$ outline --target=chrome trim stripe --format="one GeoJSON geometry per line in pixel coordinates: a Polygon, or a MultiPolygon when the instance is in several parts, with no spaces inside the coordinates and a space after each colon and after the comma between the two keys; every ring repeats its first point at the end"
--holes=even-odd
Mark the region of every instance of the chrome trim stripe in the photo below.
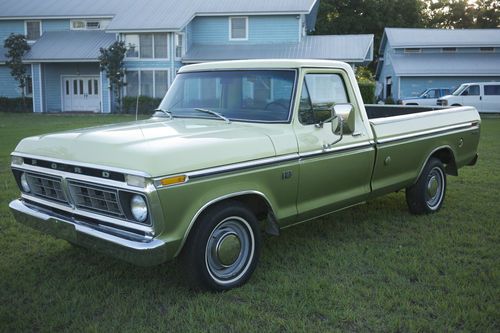
{"type": "MultiPolygon", "coordinates": [[[[216,174],[230,172],[245,169],[281,163],[296,160],[298,161],[299,155],[295,153],[290,154],[274,157],[266,158],[244,162],[237,163],[223,166],[204,169],[196,171],[188,172],[185,174],[191,179],[216,174]]],[[[160,177],[159,179],[167,177],[160,177]]]]}
{"type": "MultiPolygon", "coordinates": [[[[12,152],[10,156],[16,156],[51,161],[56,163],[67,164],[89,168],[102,169],[106,171],[110,171],[122,173],[132,175],[142,176],[143,177],[149,178],[152,176],[147,173],[140,171],[121,168],[100,165],[98,164],[87,163],[60,159],[43,156],[34,155],[17,152],[12,152]]],[[[46,170],[46,168],[42,168],[46,170]]]]}
{"type": "Polygon", "coordinates": [[[17,165],[11,164],[11,168],[13,169],[25,171],[30,171],[38,173],[45,175],[59,176],[68,180],[74,180],[86,182],[100,186],[107,186],[119,189],[123,189],[128,190],[134,192],[150,192],[155,188],[147,186],[146,188],[142,188],[134,186],[127,185],[126,183],[107,179],[72,173],[67,172],[58,170],[50,169],[34,166],[27,164],[17,165]]]}
{"type": "Polygon", "coordinates": [[[96,220],[98,222],[100,221],[133,230],[137,230],[149,235],[155,234],[152,227],[144,225],[132,223],[120,219],[116,219],[105,215],[91,213],[91,212],[82,210],[77,208],[73,208],[50,201],[41,199],[37,197],[31,196],[25,193],[21,193],[21,198],[34,202],[63,211],[73,214],[83,216],[92,219],[96,220]]]}
{"type": "MultiPolygon", "coordinates": [[[[477,122],[468,122],[470,123],[454,125],[442,127],[435,129],[417,132],[388,138],[382,139],[375,141],[379,144],[384,144],[392,142],[400,141],[412,138],[425,136],[444,133],[454,130],[458,130],[462,129],[473,130],[479,129],[479,126],[476,126],[477,122]]],[[[456,132],[458,131],[453,131],[456,132]]]]}
{"type": "Polygon", "coordinates": [[[314,157],[333,153],[337,153],[346,152],[354,150],[364,150],[358,148],[367,148],[369,147],[374,149],[373,144],[373,142],[369,141],[363,141],[365,142],[358,143],[342,146],[325,149],[317,150],[305,153],[301,153],[299,156],[302,158],[310,158],[314,157]]]}

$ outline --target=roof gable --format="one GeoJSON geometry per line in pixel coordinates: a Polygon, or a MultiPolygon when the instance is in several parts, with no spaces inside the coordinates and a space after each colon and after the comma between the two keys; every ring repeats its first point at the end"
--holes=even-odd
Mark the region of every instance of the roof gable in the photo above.
{"type": "Polygon", "coordinates": [[[500,46],[500,29],[424,29],[402,28],[385,28],[384,35],[381,45],[382,52],[388,42],[392,48],[412,48],[416,47],[421,48],[446,47],[491,47],[500,46]]]}
{"type": "Polygon", "coordinates": [[[107,29],[112,31],[141,30],[181,30],[195,15],[270,14],[309,14],[318,0],[223,0],[182,0],[181,4],[178,0],[144,0],[140,1],[132,0],[55,0],[40,1],[26,0],[1,0],[0,5],[0,19],[47,17],[58,17],[62,18],[73,17],[114,17],[107,29]]]}

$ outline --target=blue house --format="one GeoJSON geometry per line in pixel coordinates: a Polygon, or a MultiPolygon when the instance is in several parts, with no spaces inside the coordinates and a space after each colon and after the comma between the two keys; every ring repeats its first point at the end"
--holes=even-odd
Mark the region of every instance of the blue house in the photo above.
{"type": "Polygon", "coordinates": [[[406,97],[416,96],[427,88],[457,88],[461,83],[475,82],[500,81],[500,29],[464,29],[460,30],[428,29],[386,28],[381,43],[379,53],[381,57],[377,66],[376,77],[379,84],[380,97],[384,99],[391,96],[396,100],[406,97]]]}
{"type": "MultiPolygon", "coordinates": [[[[373,35],[335,36],[311,36],[306,33],[314,30],[320,0],[291,0],[285,1],[249,0],[185,0],[181,1],[169,0],[61,0],[43,1],[21,0],[1,0],[0,5],[0,42],[4,41],[10,33],[25,34],[32,48],[25,58],[32,79],[25,92],[33,96],[33,112],[88,111],[108,113],[113,109],[113,99],[105,73],[100,71],[98,61],[99,49],[108,47],[116,40],[123,40],[127,46],[125,66],[127,84],[123,91],[126,96],[147,96],[159,99],[164,95],[174,78],[178,69],[184,64],[219,60],[269,58],[307,58],[343,60],[354,65],[370,63],[373,56],[373,35]]],[[[5,50],[0,49],[0,96],[15,97],[20,95],[17,82],[13,80],[5,63],[5,50]]]]}

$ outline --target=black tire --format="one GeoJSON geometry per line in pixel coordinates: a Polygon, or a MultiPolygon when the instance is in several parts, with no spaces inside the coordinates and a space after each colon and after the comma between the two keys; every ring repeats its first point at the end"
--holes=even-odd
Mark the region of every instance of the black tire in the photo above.
{"type": "Polygon", "coordinates": [[[409,210],[412,214],[427,214],[437,212],[441,207],[445,198],[446,188],[446,175],[443,164],[438,158],[431,158],[424,167],[423,171],[416,183],[406,189],[406,199],[409,210]]]}
{"type": "Polygon", "coordinates": [[[260,255],[261,237],[257,220],[254,214],[242,204],[236,201],[229,201],[210,208],[202,215],[193,228],[183,249],[181,259],[190,284],[195,288],[222,291],[231,289],[241,286],[247,282],[255,269],[260,255]]]}

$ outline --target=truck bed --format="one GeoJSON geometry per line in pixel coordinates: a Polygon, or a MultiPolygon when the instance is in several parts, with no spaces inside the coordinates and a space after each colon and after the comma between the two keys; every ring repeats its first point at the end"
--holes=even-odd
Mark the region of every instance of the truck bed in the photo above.
{"type": "Polygon", "coordinates": [[[411,106],[395,105],[386,105],[370,104],[366,104],[365,108],[369,119],[384,118],[405,115],[427,112],[445,109],[442,107],[437,106],[435,107],[411,106]]]}

